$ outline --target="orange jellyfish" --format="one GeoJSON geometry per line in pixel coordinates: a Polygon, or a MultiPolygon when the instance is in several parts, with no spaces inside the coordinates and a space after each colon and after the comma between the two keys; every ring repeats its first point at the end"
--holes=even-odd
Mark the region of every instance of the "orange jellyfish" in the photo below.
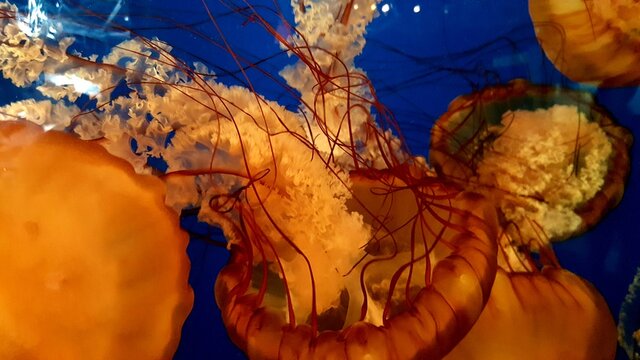
{"type": "Polygon", "coordinates": [[[156,178],[135,174],[127,163],[111,156],[100,145],[79,140],[60,132],[43,132],[40,127],[28,123],[0,122],[0,271],[0,357],[4,359],[45,359],[53,356],[66,359],[98,359],[109,358],[170,359],[177,347],[182,324],[191,308],[193,294],[187,283],[189,264],[186,254],[187,235],[180,229],[177,216],[164,206],[164,185],[156,178]]]}
{"type": "Polygon", "coordinates": [[[640,45],[640,4],[633,0],[568,0],[564,1],[544,0],[529,0],[529,12],[534,24],[537,38],[546,55],[559,71],[574,81],[594,83],[602,87],[621,86],[634,86],[640,84],[640,70],[637,65],[640,61],[638,49],[640,45]]]}
{"type": "Polygon", "coordinates": [[[557,88],[530,85],[521,79],[506,85],[491,87],[476,93],[455,99],[433,127],[430,159],[437,172],[468,189],[473,189],[492,198],[497,205],[503,222],[514,225],[507,229],[513,238],[532,248],[577,235],[596,224],[606,212],[616,206],[621,199],[629,169],[629,150],[632,140],[627,130],[615,124],[604,110],[595,105],[589,94],[557,88]]]}
{"type": "Polygon", "coordinates": [[[553,359],[572,358],[613,359],[615,355],[616,332],[612,316],[605,301],[595,288],[579,277],[560,268],[549,242],[577,235],[593,225],[621,199],[629,166],[628,152],[632,137],[626,130],[616,125],[602,110],[595,106],[588,95],[573,91],[531,85],[523,81],[515,81],[503,86],[491,87],[474,94],[457,98],[432,129],[431,161],[439,173],[464,187],[484,194],[496,204],[502,229],[499,239],[498,271],[489,301],[477,323],[467,336],[445,359],[553,359]]]}
{"type": "Polygon", "coordinates": [[[547,267],[538,272],[509,272],[499,268],[492,290],[491,296],[480,318],[466,337],[444,359],[448,360],[461,359],[493,359],[498,360],[521,359],[587,359],[610,360],[615,358],[616,350],[616,337],[615,324],[605,301],[593,286],[576,275],[566,270],[553,267],[547,267]]]}
{"type": "MultiPolygon", "coordinates": [[[[359,217],[371,236],[365,244],[353,243],[344,248],[358,260],[340,270],[340,260],[323,256],[337,239],[317,239],[318,247],[304,249],[295,234],[277,231],[281,224],[261,220],[263,211],[277,213],[276,206],[286,206],[286,202],[253,202],[247,199],[235,202],[240,219],[228,219],[234,225],[228,236],[233,243],[231,261],[221,272],[216,283],[216,298],[232,340],[253,359],[388,359],[441,358],[467,333],[480,314],[489,294],[495,273],[495,240],[496,220],[492,207],[480,195],[463,192],[437,179],[422,166],[415,164],[392,169],[355,172],[350,175],[352,196],[344,210],[359,217]],[[336,272],[340,291],[332,293],[329,306],[321,306],[324,289],[319,284],[326,275],[336,272]],[[298,307],[292,282],[308,288],[310,308],[298,307]],[[299,266],[290,266],[298,260],[299,266]]],[[[286,198],[287,186],[267,189],[286,198]]]]}

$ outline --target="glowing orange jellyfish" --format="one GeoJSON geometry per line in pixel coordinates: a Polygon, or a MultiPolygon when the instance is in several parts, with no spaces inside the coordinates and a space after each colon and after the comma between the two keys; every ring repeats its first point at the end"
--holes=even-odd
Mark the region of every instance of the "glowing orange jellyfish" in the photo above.
{"type": "Polygon", "coordinates": [[[621,199],[629,165],[628,152],[632,137],[626,130],[614,124],[610,118],[593,103],[589,95],[573,91],[531,85],[523,81],[516,81],[507,85],[489,88],[474,94],[460,97],[452,102],[448,111],[436,123],[432,130],[431,161],[439,173],[464,187],[484,194],[496,204],[503,233],[499,237],[498,271],[490,299],[478,322],[467,336],[445,359],[452,359],[579,358],[614,359],[616,347],[616,332],[612,317],[604,299],[590,284],[560,267],[549,242],[573,236],[592,226],[621,199]],[[513,331],[514,324],[520,331],[513,331]]]}
{"type": "Polygon", "coordinates": [[[629,168],[629,148],[633,139],[627,130],[614,124],[604,110],[595,105],[589,94],[557,88],[531,85],[521,79],[502,86],[491,87],[482,91],[455,99],[446,112],[433,127],[430,159],[437,172],[468,189],[473,189],[491,197],[500,209],[500,216],[505,223],[512,224],[510,231],[528,246],[536,248],[536,243],[561,240],[580,234],[597,223],[606,212],[616,206],[622,197],[629,168]]]}
{"type": "Polygon", "coordinates": [[[178,344],[182,324],[191,308],[193,295],[187,283],[188,261],[186,254],[187,235],[179,228],[177,216],[164,206],[164,186],[158,179],[135,174],[127,163],[111,156],[97,144],[82,141],[60,132],[43,132],[40,127],[26,123],[2,122],[0,126],[0,277],[0,357],[4,359],[45,359],[53,356],[66,359],[113,358],[144,358],[167,359],[172,356],[178,344]]]}
{"type": "MultiPolygon", "coordinates": [[[[353,195],[349,210],[359,213],[372,229],[373,238],[361,249],[352,248],[362,259],[350,270],[358,273],[348,279],[356,284],[345,284],[342,292],[335,294],[335,305],[318,314],[314,305],[301,323],[293,305],[287,277],[294,275],[284,271],[285,250],[274,252],[276,239],[264,237],[265,226],[275,227],[279,224],[256,224],[256,211],[265,211],[242,201],[235,203],[241,218],[229,236],[239,241],[231,248],[232,260],[221,272],[216,283],[216,299],[222,311],[224,322],[233,341],[253,359],[359,359],[363,358],[378,359],[440,358],[450,350],[467,332],[480,314],[490,291],[495,269],[495,219],[491,206],[476,194],[461,192],[434,177],[421,167],[405,166],[390,170],[352,173],[353,195]],[[348,315],[355,311],[355,317],[348,315]]],[[[308,268],[309,284],[314,287],[314,278],[333,270],[333,263],[315,263],[308,268]]],[[[295,256],[305,259],[312,254],[301,253],[292,240],[289,245],[295,256]]],[[[270,190],[286,192],[286,187],[270,190]]],[[[315,295],[310,300],[315,304],[315,295]]]]}
{"type": "Polygon", "coordinates": [[[640,61],[638,49],[640,45],[640,4],[634,0],[568,0],[564,1],[544,0],[529,0],[529,11],[535,27],[537,37],[546,55],[554,64],[558,70],[574,81],[594,83],[601,86],[632,86],[640,84],[640,70],[637,65],[640,61]]]}
{"type": "Polygon", "coordinates": [[[559,268],[547,267],[541,271],[528,273],[522,272],[510,273],[499,268],[489,301],[480,318],[471,331],[445,359],[494,359],[498,360],[521,359],[589,359],[610,360],[615,358],[616,350],[616,328],[606,302],[593,286],[571,272],[559,268]]]}

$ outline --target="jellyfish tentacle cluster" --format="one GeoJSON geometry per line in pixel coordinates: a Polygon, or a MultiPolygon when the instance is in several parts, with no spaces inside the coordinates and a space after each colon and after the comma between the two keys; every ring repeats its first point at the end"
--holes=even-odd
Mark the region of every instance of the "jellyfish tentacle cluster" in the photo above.
{"type": "MultiPolygon", "coordinates": [[[[48,130],[60,130],[101,145],[112,155],[126,160],[137,173],[157,175],[166,187],[165,203],[175,210],[196,209],[199,219],[224,230],[231,258],[216,280],[215,297],[231,340],[253,359],[381,359],[556,358],[578,346],[584,355],[610,360],[615,352],[614,321],[601,295],[585,281],[560,267],[549,242],[569,238],[592,226],[621,199],[628,171],[631,136],[581,93],[540,87],[518,81],[457,99],[433,128],[430,161],[410,153],[391,114],[377,100],[372,83],[354,61],[364,47],[366,26],[375,16],[375,2],[359,0],[292,1],[296,26],[288,24],[292,35],[286,38],[265,20],[257,22],[297,61],[280,72],[290,88],[298,92],[299,111],[292,111],[247,87],[225,85],[203,63],[189,66],[172,54],[172,47],[158,39],[136,38],[123,42],[102,57],[67,52],[74,39],[43,41],[23,33],[15,5],[0,4],[0,53],[10,59],[0,65],[3,75],[19,87],[35,87],[47,100],[23,100],[0,107],[0,120],[31,121],[48,130]],[[80,91],[77,84],[91,84],[81,90],[98,102],[94,108],[82,109],[74,104],[80,91]],[[536,334],[544,328],[543,346],[527,342],[528,352],[512,345],[536,334]],[[566,324],[579,321],[579,329],[566,338],[566,324]],[[79,81],[71,85],[54,77],[60,73],[79,81]],[[162,159],[165,170],[152,166],[149,159],[162,159]],[[517,339],[510,323],[515,318],[520,325],[517,339]],[[533,135],[531,141],[518,137],[524,130],[533,135]],[[567,187],[554,186],[563,180],[567,187]]],[[[264,20],[260,13],[247,3],[243,16],[264,20]]]]}

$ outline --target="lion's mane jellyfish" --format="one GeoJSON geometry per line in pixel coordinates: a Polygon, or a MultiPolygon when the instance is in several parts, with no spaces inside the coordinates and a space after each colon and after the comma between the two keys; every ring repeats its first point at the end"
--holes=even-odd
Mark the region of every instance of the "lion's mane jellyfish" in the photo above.
{"type": "Polygon", "coordinates": [[[0,356],[4,359],[44,359],[53,356],[66,359],[140,358],[169,358],[177,347],[182,325],[191,307],[193,296],[187,283],[188,261],[186,254],[187,235],[179,227],[177,216],[163,204],[164,186],[157,178],[135,174],[127,163],[110,155],[100,146],[59,132],[43,132],[41,128],[30,123],[0,122],[0,254],[2,291],[0,295],[0,356]]]}
{"type": "Polygon", "coordinates": [[[637,65],[640,61],[638,49],[640,45],[640,4],[634,0],[568,0],[564,1],[544,0],[529,0],[529,11],[534,24],[537,38],[546,55],[558,70],[574,81],[594,83],[603,87],[618,86],[632,86],[640,84],[640,70],[637,65]]]}
{"type": "Polygon", "coordinates": [[[604,299],[592,285],[569,271],[555,267],[547,267],[539,272],[509,272],[499,268],[493,287],[490,298],[480,318],[469,333],[444,359],[448,360],[461,359],[494,359],[498,360],[521,359],[589,359],[610,360],[615,358],[616,348],[616,337],[615,324],[604,299]]]}

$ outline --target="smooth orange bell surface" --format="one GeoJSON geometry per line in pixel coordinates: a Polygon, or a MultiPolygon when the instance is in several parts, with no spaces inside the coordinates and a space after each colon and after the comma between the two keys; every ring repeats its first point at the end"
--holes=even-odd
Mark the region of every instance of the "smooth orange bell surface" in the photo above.
{"type": "Polygon", "coordinates": [[[110,155],[99,145],[79,140],[60,132],[43,132],[39,127],[21,123],[0,123],[0,284],[0,359],[171,359],[177,346],[182,325],[192,305],[193,296],[187,281],[189,263],[186,253],[188,237],[179,227],[178,217],[164,205],[164,184],[151,176],[136,175],[127,163],[110,155]]]}
{"type": "Polygon", "coordinates": [[[640,53],[638,49],[640,45],[640,4],[634,0],[529,0],[529,12],[534,24],[537,38],[546,55],[557,69],[573,81],[593,83],[602,87],[635,86],[640,84],[640,69],[637,65],[640,60],[640,53]]]}
{"type": "Polygon", "coordinates": [[[546,359],[550,360],[573,359],[609,360],[615,358],[617,333],[612,316],[605,301],[595,288],[576,275],[562,269],[547,268],[538,273],[508,273],[502,270],[498,271],[489,301],[478,321],[469,333],[445,359],[450,360],[464,359],[469,360],[510,360],[515,359],[528,360],[546,359]]]}

